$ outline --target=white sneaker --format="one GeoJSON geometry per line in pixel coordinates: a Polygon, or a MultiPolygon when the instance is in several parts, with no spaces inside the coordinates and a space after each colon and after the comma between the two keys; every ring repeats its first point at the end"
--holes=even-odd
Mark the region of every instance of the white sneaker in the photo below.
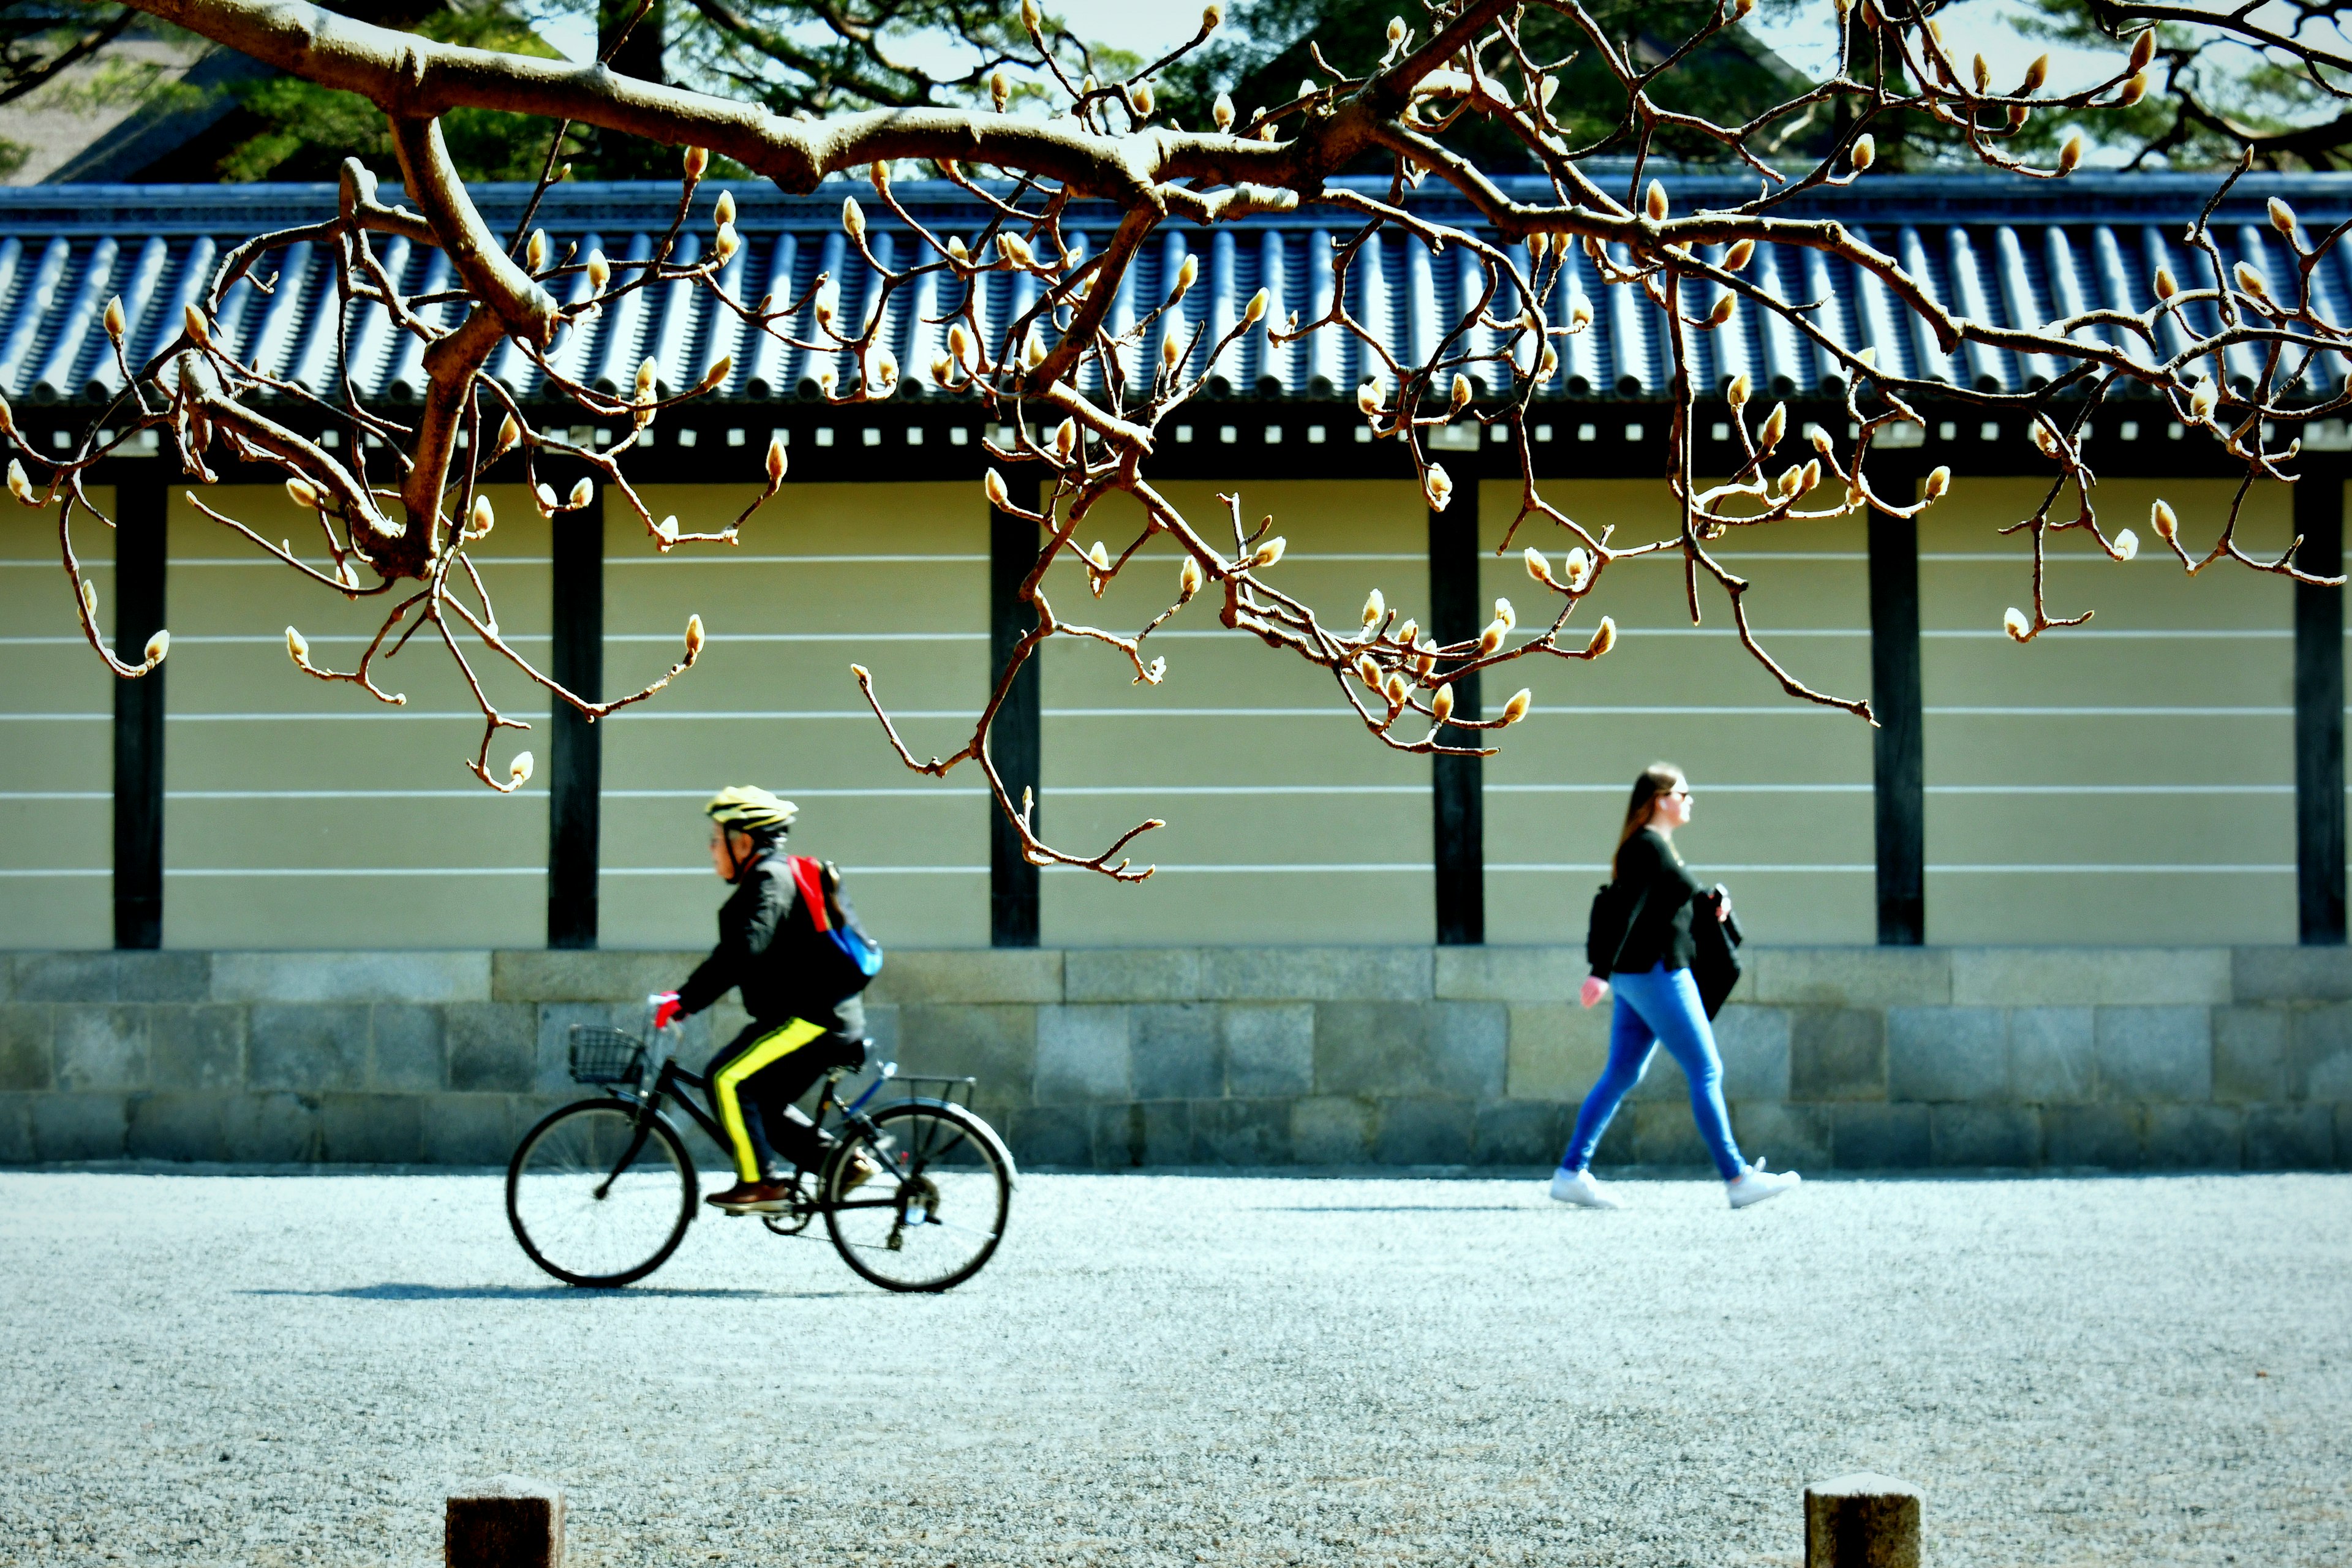
{"type": "Polygon", "coordinates": [[[1730,1207],[1738,1209],[1768,1200],[1795,1188],[1802,1183],[1801,1174],[1794,1172],[1769,1173],[1766,1170],[1767,1161],[1760,1159],[1744,1169],[1739,1176],[1726,1184],[1730,1207]]]}
{"type": "Polygon", "coordinates": [[[1581,1207],[1599,1209],[1622,1209],[1625,1205],[1623,1200],[1603,1187],[1587,1170],[1571,1173],[1563,1169],[1556,1172],[1549,1187],[1549,1195],[1552,1200],[1581,1207]]]}

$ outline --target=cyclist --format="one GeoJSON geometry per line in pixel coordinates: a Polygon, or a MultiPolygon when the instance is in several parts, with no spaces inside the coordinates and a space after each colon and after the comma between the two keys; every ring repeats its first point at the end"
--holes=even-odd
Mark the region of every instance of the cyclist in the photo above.
{"type": "MultiPolygon", "coordinates": [[[[818,931],[792,873],[783,844],[798,807],[761,788],[732,785],[715,795],[704,809],[712,821],[709,847],[714,871],[735,889],[718,912],[719,943],[679,990],[661,996],[654,1019],[657,1028],[704,1010],[734,987],[753,1021],[711,1058],[706,1071],[712,1100],[731,1144],[740,1182],[705,1200],[731,1213],[774,1211],[790,1206],[793,1166],[814,1171],[832,1141],[793,1104],[830,1068],[862,1068],[866,1052],[862,1000],[854,994],[835,1002],[808,994],[797,959],[818,931]]],[[[861,1153],[844,1190],[877,1173],[861,1153]]]]}

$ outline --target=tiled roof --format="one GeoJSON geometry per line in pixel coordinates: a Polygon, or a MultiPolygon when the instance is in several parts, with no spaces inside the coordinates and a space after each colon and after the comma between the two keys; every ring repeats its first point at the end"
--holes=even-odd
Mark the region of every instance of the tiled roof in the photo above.
{"type": "MultiPolygon", "coordinates": [[[[1979,176],[1881,176],[1790,205],[1789,216],[1833,216],[1900,260],[1958,313],[2029,328],[2099,305],[2144,310],[2154,267],[2165,261],[2191,287],[2209,273],[2182,234],[2213,188],[2212,175],[2083,174],[2060,183],[1979,176]]],[[[119,379],[100,321],[106,299],[120,293],[131,319],[132,361],[168,339],[224,249],[257,231],[316,221],[334,208],[331,186],[49,186],[0,190],[0,391],[18,401],[79,403],[108,396],[119,379]]],[[[558,344],[559,363],[576,376],[620,386],[650,353],[671,382],[688,384],[722,353],[735,357],[722,397],[732,403],[810,395],[826,358],[749,334],[705,292],[679,285],[627,294],[558,344]]],[[[1114,327],[1149,311],[1186,255],[1199,255],[1202,277],[1182,307],[1186,331],[1204,316],[1220,330],[1262,284],[1274,293],[1273,321],[1312,309],[1330,286],[1332,243],[1360,225],[1336,210],[1199,227],[1171,219],[1129,272],[1113,311],[1114,327]]],[[[1947,357],[1876,280],[1816,251],[1765,247],[1749,275],[1791,300],[1819,302],[1820,324],[1851,347],[1876,344],[1883,367],[1956,383],[2016,392],[2053,373],[2041,359],[1970,346],[1947,357]]],[[[846,184],[803,199],[755,185],[736,189],[743,246],[726,275],[741,298],[799,298],[823,271],[841,279],[843,319],[861,321],[871,283],[862,265],[845,265],[839,204],[846,184]]],[[[307,243],[284,253],[288,286],[268,294],[241,284],[225,305],[225,334],[241,358],[325,394],[334,377],[331,263],[307,243]]],[[[1381,237],[1379,263],[1351,274],[1354,313],[1412,360],[1477,298],[1476,270],[1458,246],[1435,253],[1393,232],[1381,237]]],[[[1596,310],[1592,329],[1566,339],[1549,396],[1659,398],[1667,385],[1656,312],[1629,289],[1602,289],[1580,253],[1571,262],[1596,310]]],[[[674,184],[574,184],[551,192],[539,219],[558,244],[602,247],[624,279],[666,226],[677,199],[674,184]]],[[[2285,195],[2314,231],[2352,211],[2352,175],[2244,178],[2212,224],[2226,263],[2247,260],[2284,288],[2292,261],[2262,214],[2267,196],[2285,195]]],[[[1283,349],[1255,331],[1225,363],[1222,395],[1296,398],[1344,396],[1366,371],[1361,347],[1330,333],[1283,349]]],[[[1700,336],[1702,386],[1743,371],[1780,395],[1823,391],[1826,366],[1797,332],[1744,303],[1727,326],[1700,336]]],[[[420,346],[366,305],[352,323],[353,379],[371,396],[400,402],[420,387],[420,346]]],[[[889,326],[908,395],[918,395],[941,332],[928,284],[909,291],[889,326]]],[[[979,205],[953,185],[902,183],[899,197],[934,232],[973,234],[983,225],[979,205]]],[[[438,251],[378,237],[382,256],[411,290],[443,288],[449,268],[438,251]]],[[[1696,175],[1669,179],[1679,213],[1752,194],[1753,184],[1696,175]]],[[[2352,259],[2338,252],[2319,268],[2319,300],[2333,321],[2352,321],[2352,259]]],[[[984,318],[1001,327],[1034,300],[1033,279],[991,277],[984,318]]],[[[912,258],[911,237],[866,201],[874,247],[884,260],[912,258]]],[[[1474,216],[1456,195],[1430,187],[1413,198],[1415,210],[1466,226],[1474,216]]],[[[536,390],[537,370],[509,346],[490,369],[527,398],[536,390]]],[[[493,226],[511,225],[525,192],[491,185],[476,194],[493,226]]],[[[1078,205],[1065,231],[1098,248],[1114,215],[1078,205]]],[[[2254,353],[2238,349],[2229,363],[2232,381],[2257,373],[2254,353]]],[[[699,216],[683,238],[687,260],[709,238],[699,216]]],[[[2339,385],[2344,363],[2315,369],[2314,384],[2339,385]]],[[[1569,294],[1558,291],[1551,310],[1564,322],[1569,294]]],[[[2186,341],[2168,324],[2166,352],[2186,341]]]]}

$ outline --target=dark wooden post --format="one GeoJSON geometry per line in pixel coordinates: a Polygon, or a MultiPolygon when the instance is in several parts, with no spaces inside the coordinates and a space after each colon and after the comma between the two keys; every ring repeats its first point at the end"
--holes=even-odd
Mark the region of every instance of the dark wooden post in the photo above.
{"type": "MultiPolygon", "coordinates": [[[[1484,942],[1482,758],[1438,755],[1432,758],[1436,938],[1441,945],[1475,945],[1484,942]]],[[[1446,510],[1429,513],[1429,582],[1432,634],[1441,645],[1475,638],[1485,624],[1480,604],[1477,486],[1474,479],[1461,485],[1446,510]]],[[[1454,679],[1454,713],[1464,718],[1481,718],[1479,678],[1475,671],[1454,679]]],[[[1442,736],[1449,744],[1486,744],[1489,732],[1448,727],[1442,736]]]]}
{"type": "MultiPolygon", "coordinates": [[[[1924,754],[1917,535],[1916,521],[1873,512],[1868,526],[1871,632],[1874,757],[1877,937],[1880,945],[1921,945],[1925,935],[1924,754]]],[[[1881,475],[1878,483],[1888,484],[1894,476],[1881,475]]]]}
{"type": "MultiPolygon", "coordinates": [[[[1034,608],[1019,599],[1021,584],[1037,562],[1040,531],[1032,521],[992,508],[990,602],[992,682],[1001,675],[1021,637],[1036,624],[1034,608]]],[[[1040,942],[1039,868],[1024,857],[1019,834],[991,800],[991,942],[994,947],[1034,948],[1040,942]]],[[[1012,798],[1018,804],[1024,790],[1040,789],[1042,745],[1042,701],[1038,650],[1019,669],[988,736],[989,754],[1012,798]]],[[[1042,800],[1032,816],[1033,832],[1042,818],[1042,800]]]]}
{"type": "MultiPolygon", "coordinates": [[[[2299,934],[2305,945],[2341,945],[2347,942],[2347,816],[2343,589],[2298,584],[2294,586],[2296,806],[2299,934]]],[[[2342,573],[2345,467],[2340,461],[2313,458],[2294,490],[2294,526],[2302,540],[2296,563],[2313,574],[2334,576],[2342,573]]]]}
{"type": "MultiPolygon", "coordinates": [[[[598,944],[601,817],[601,731],[560,700],[554,703],[551,723],[547,939],[550,948],[593,949],[598,944]]],[[[604,631],[604,490],[600,488],[587,509],[558,516],[552,526],[551,614],[551,675],[567,689],[589,699],[601,699],[604,631]]]]}
{"type": "MultiPolygon", "coordinates": [[[[117,679],[114,689],[113,908],[114,946],[123,949],[156,949],[162,945],[165,744],[164,731],[166,664],[136,679],[117,679]]],[[[119,658],[136,664],[152,636],[165,626],[168,493],[161,481],[141,479],[116,485],[115,642],[119,658]]]]}

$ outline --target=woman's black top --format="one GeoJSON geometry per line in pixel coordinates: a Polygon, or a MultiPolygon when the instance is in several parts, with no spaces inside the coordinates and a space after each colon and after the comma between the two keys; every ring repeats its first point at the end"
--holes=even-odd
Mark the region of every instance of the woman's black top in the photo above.
{"type": "Polygon", "coordinates": [[[1613,882],[1624,910],[1633,912],[1636,900],[1647,893],[1617,955],[1587,949],[1591,973],[1604,977],[1614,972],[1641,973],[1662,963],[1669,969],[1690,969],[1695,954],[1692,923],[1694,897],[1706,889],[1683,863],[1667,837],[1646,826],[1626,841],[1617,855],[1618,874],[1613,882]]]}

